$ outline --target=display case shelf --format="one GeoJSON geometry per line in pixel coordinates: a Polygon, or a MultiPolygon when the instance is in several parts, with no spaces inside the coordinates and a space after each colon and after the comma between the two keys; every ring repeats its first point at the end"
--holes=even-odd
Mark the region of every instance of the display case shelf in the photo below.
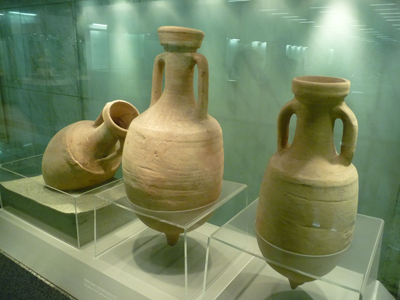
{"type": "Polygon", "coordinates": [[[280,292],[281,299],[365,299],[370,300],[374,299],[374,291],[376,287],[381,242],[384,224],[382,220],[358,214],[352,243],[336,267],[330,272],[324,276],[320,277],[282,265],[282,262],[273,262],[263,257],[257,243],[256,234],[254,226],[258,200],[249,205],[245,209],[210,236],[209,240],[207,257],[208,261],[205,274],[204,289],[204,299],[226,299],[227,293],[235,299],[245,299],[238,295],[246,295],[251,289],[250,284],[260,285],[264,281],[264,292],[262,298],[251,298],[255,299],[265,299],[266,295],[273,295],[280,292]],[[316,280],[302,285],[294,290],[290,288],[288,280],[270,267],[267,262],[277,264],[288,269],[316,279],[316,280]],[[231,269],[231,265],[235,265],[235,270],[231,269]],[[238,297],[234,298],[235,293],[238,297]],[[303,297],[307,294],[308,298],[303,297]]]}
{"type": "MultiPolygon", "coordinates": [[[[157,287],[170,296],[180,299],[195,299],[202,291],[207,244],[207,239],[218,227],[245,208],[248,203],[247,186],[243,184],[229,181],[223,181],[222,192],[219,198],[211,204],[195,211],[167,212],[145,210],[131,203],[126,196],[123,182],[97,195],[101,199],[131,214],[131,222],[107,235],[95,238],[95,255],[98,259],[110,262],[148,282],[157,287]],[[175,246],[168,246],[165,235],[148,227],[138,219],[138,215],[156,220],[159,222],[174,226],[182,229],[182,235],[175,246]],[[206,226],[198,226],[198,222],[207,218],[206,226]]],[[[104,216],[95,214],[97,227],[108,221],[104,216]]]]}
{"type": "Polygon", "coordinates": [[[2,209],[7,211],[29,222],[65,242],[78,248],[94,240],[94,210],[99,215],[114,220],[105,226],[99,226],[96,232],[98,237],[124,224],[129,221],[124,211],[95,196],[100,192],[118,184],[122,180],[114,178],[99,186],[83,190],[67,192],[56,189],[46,185],[42,175],[42,155],[38,155],[27,158],[0,164],[0,188],[2,209]]]}
{"type": "MultiPolygon", "coordinates": [[[[153,299],[174,300],[178,299],[182,290],[176,283],[182,281],[182,248],[166,248],[164,237],[149,229],[145,229],[111,248],[97,258],[93,256],[94,243],[89,243],[79,249],[68,244],[36,227],[6,210],[2,209],[0,213],[0,249],[19,262],[62,289],[77,299],[97,299],[146,300],[153,299]],[[140,250],[133,252],[134,246],[146,238],[150,242],[140,250]]],[[[201,255],[189,267],[191,277],[196,277],[196,284],[203,282],[205,251],[209,248],[206,290],[196,296],[194,300],[233,300],[261,299],[302,300],[358,300],[359,293],[321,280],[317,280],[299,287],[295,291],[290,290],[287,280],[274,271],[259,257],[251,251],[254,244],[250,244],[244,252],[242,247],[236,247],[231,235],[225,238],[221,236],[228,229],[235,231],[242,239],[237,241],[241,245],[255,239],[247,232],[238,232],[236,223],[251,224],[252,220],[245,220],[246,213],[251,212],[251,206],[221,228],[210,223],[206,223],[189,234],[189,242],[195,247],[188,247],[188,256],[201,255]]],[[[367,286],[372,292],[363,294],[374,300],[395,300],[384,287],[370,275],[371,282],[367,286]]],[[[117,235],[121,232],[131,230],[130,225],[116,229],[113,235],[117,235]]],[[[371,267],[371,273],[376,272],[371,267]]]]}

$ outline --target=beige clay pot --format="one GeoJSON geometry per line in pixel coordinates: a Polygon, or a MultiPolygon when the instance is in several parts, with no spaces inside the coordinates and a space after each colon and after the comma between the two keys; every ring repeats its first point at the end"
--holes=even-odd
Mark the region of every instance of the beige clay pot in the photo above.
{"type": "Polygon", "coordinates": [[[42,173],[46,184],[55,188],[66,191],[88,188],[98,185],[112,178],[117,171],[121,163],[123,146],[129,125],[133,119],[139,115],[138,110],[127,101],[117,100],[106,104],[96,121],[92,121],[86,120],[77,122],[66,127],[59,131],[50,141],[43,155],[42,166],[42,173]]]}
{"type": "MultiPolygon", "coordinates": [[[[270,260],[316,277],[323,276],[334,268],[343,253],[351,244],[357,211],[358,193],[358,172],[351,162],[355,150],[357,135],[357,121],[353,113],[344,102],[345,96],[349,93],[350,83],[347,79],[313,76],[293,78],[292,90],[296,97],[283,107],[278,117],[278,151],[271,157],[262,182],[256,219],[256,228],[259,246],[264,256],[270,260]],[[341,118],[343,125],[343,134],[340,155],[336,151],[333,139],[334,121],[341,118]],[[289,119],[294,113],[297,117],[296,130],[292,144],[288,145],[289,119]]],[[[279,272],[288,278],[293,288],[314,278],[271,264],[279,272]]]]}
{"type": "MultiPolygon", "coordinates": [[[[217,121],[208,114],[208,63],[204,56],[196,52],[201,45],[204,35],[203,31],[187,28],[166,26],[158,29],[160,43],[164,46],[165,52],[157,56],[154,63],[152,92],[150,107],[130,124],[126,141],[122,165],[127,197],[137,206],[156,213],[167,212],[172,224],[174,224],[174,211],[177,213],[175,219],[178,223],[182,211],[190,211],[191,215],[197,210],[199,215],[204,207],[214,202],[221,195],[224,163],[222,131],[217,121]],[[194,68],[196,64],[198,69],[198,100],[195,99],[193,88],[194,68]],[[162,91],[162,80],[165,68],[165,87],[162,91]]],[[[137,214],[147,226],[166,234],[168,244],[174,245],[184,229],[137,214]]],[[[203,219],[198,226],[207,219],[203,219]]]]}

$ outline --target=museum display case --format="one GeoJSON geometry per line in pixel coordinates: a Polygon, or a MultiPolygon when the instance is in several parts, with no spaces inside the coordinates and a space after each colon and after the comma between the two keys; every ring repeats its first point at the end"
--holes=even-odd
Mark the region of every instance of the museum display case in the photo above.
{"type": "MultiPolygon", "coordinates": [[[[19,0],[0,1],[0,182],[1,186],[0,233],[0,249],[71,294],[89,298],[99,294],[112,299],[120,295],[147,299],[168,294],[172,298],[201,297],[198,293],[204,288],[205,299],[228,299],[228,293],[262,299],[261,292],[281,292],[275,297],[320,298],[339,287],[343,293],[353,293],[351,297],[368,297],[370,282],[375,282],[374,289],[388,291],[397,297],[400,278],[400,168],[400,133],[399,102],[400,4],[389,0],[313,0],[307,1],[279,0],[19,0]],[[131,103],[142,114],[150,106],[154,60],[163,51],[156,30],[163,26],[179,26],[201,30],[205,35],[198,53],[207,57],[209,70],[208,113],[221,125],[224,151],[224,189],[229,182],[245,186],[249,207],[235,206],[232,199],[216,209],[209,221],[180,237],[176,247],[165,246],[165,236],[145,226],[137,217],[136,213],[153,216],[136,210],[126,200],[122,186],[123,175],[121,168],[113,180],[97,188],[75,193],[48,188],[40,181],[42,156],[49,142],[59,130],[82,120],[95,120],[106,103],[120,99],[131,103]],[[294,97],[291,88],[292,79],[301,76],[326,76],[350,80],[350,92],[344,101],[358,119],[358,139],[352,162],[358,171],[359,182],[356,233],[365,233],[365,242],[377,253],[349,254],[359,259],[368,257],[375,263],[351,265],[346,257],[328,276],[301,285],[292,291],[286,279],[278,278],[254,246],[254,225],[235,224],[255,206],[249,202],[259,197],[262,179],[269,160],[277,150],[277,121],[280,109],[294,97]],[[191,261],[191,254],[202,253],[202,260],[206,258],[208,242],[209,259],[208,270],[198,261],[191,261]],[[364,227],[364,221],[377,230],[375,247],[364,227]],[[356,285],[338,280],[337,274],[355,274],[356,285]],[[178,284],[179,296],[164,293],[168,284],[178,284]],[[49,197],[69,211],[47,206],[44,197],[49,197]],[[135,277],[132,266],[135,262],[143,279],[135,277]],[[83,209],[81,203],[96,203],[88,210],[83,209]],[[46,196],[35,195],[30,188],[45,192],[46,196]],[[229,241],[228,231],[241,238],[229,241]],[[155,288],[151,282],[154,278],[160,286],[155,288]],[[234,275],[228,276],[226,271],[235,269],[234,275]],[[161,259],[156,252],[171,259],[161,259]],[[248,282],[249,290],[241,289],[248,282]],[[143,264],[151,258],[153,264],[143,264]],[[170,274],[164,264],[170,265],[170,274]],[[187,274],[185,287],[185,265],[187,274]]],[[[344,121],[337,119],[332,128],[335,151],[341,153],[344,121]]],[[[288,144],[293,141],[297,118],[295,113],[288,122],[288,144]]],[[[195,66],[193,77],[194,96],[198,95],[199,68],[195,66]]],[[[183,224],[172,224],[185,231],[193,225],[182,220],[183,224]]],[[[361,240],[358,234],[353,241],[355,246],[361,240]]],[[[169,218],[161,217],[161,223],[169,218]]]]}

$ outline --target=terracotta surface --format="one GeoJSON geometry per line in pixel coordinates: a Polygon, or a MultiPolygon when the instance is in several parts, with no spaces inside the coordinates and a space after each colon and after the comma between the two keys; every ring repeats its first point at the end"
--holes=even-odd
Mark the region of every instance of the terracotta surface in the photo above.
{"type": "Polygon", "coordinates": [[[86,120],[77,122],[66,127],[57,133],[50,141],[43,155],[42,168],[43,177],[47,185],[51,186],[58,189],[67,191],[93,187],[102,183],[112,178],[117,171],[121,163],[124,142],[130,122],[140,114],[135,107],[129,103],[121,100],[117,100],[106,104],[96,121],[90,121],[86,120]]]}
{"type": "MultiPolygon", "coordinates": [[[[278,117],[278,150],[269,161],[262,183],[256,220],[256,229],[260,237],[277,248],[297,254],[316,256],[332,255],[332,259],[338,261],[334,254],[341,255],[343,250],[349,247],[352,239],[357,209],[358,193],[358,172],[351,162],[355,150],[357,135],[357,121],[353,113],[344,102],[345,96],[349,93],[350,82],[344,79],[328,77],[306,76],[293,79],[292,90],[296,97],[283,107],[278,117]],[[341,118],[343,125],[343,133],[340,154],[335,149],[333,137],[334,121],[341,118]],[[296,129],[292,145],[288,144],[289,121],[294,113],[297,117],[296,129]]],[[[288,277],[293,288],[302,283],[314,279],[279,268],[279,272],[288,277]]],[[[270,255],[269,247],[259,239],[260,248],[270,259],[279,261],[279,257],[274,254],[270,255]]],[[[331,270],[335,264],[323,272],[307,269],[307,263],[304,259],[304,270],[317,276],[322,276],[331,270]]],[[[281,263],[291,266],[290,260],[285,260],[281,263]]],[[[296,268],[302,268],[300,263],[296,268]]]]}
{"type": "MultiPolygon", "coordinates": [[[[208,114],[208,63],[204,56],[196,52],[205,34],[199,30],[177,27],[162,27],[157,30],[165,52],[157,56],[154,63],[152,92],[150,107],[131,123],[127,136],[122,166],[128,198],[137,206],[156,211],[180,211],[200,208],[217,200],[222,190],[223,170],[224,161],[222,131],[217,121],[208,114]],[[194,67],[198,67],[198,93],[196,102],[193,89],[194,67]],[[165,87],[162,91],[162,80],[165,68],[165,87]]],[[[142,217],[142,221],[150,227],[166,233],[169,244],[174,245],[183,229],[179,228],[172,229],[168,226],[151,222],[142,217]]]]}

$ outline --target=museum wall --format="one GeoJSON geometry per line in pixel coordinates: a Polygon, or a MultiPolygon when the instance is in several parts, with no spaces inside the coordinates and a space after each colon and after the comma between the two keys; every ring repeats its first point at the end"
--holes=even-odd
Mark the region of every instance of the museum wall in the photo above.
{"type": "MultiPolygon", "coordinates": [[[[225,0],[171,1],[102,1],[10,0],[0,2],[1,43],[0,48],[1,99],[0,114],[0,158],[2,162],[43,153],[48,142],[55,133],[66,125],[81,119],[95,119],[106,102],[118,99],[127,100],[142,112],[149,106],[153,63],[155,56],[163,51],[157,36],[157,28],[166,24],[196,28],[205,32],[205,39],[199,52],[207,57],[210,70],[209,113],[219,121],[223,130],[225,154],[225,179],[248,184],[250,201],[257,198],[262,177],[269,159],[276,150],[276,119],[281,107],[292,98],[291,78],[302,75],[322,75],[348,78],[351,82],[351,91],[345,101],[358,118],[359,132],[356,152],[353,162],[358,169],[360,182],[359,213],[384,219],[385,229],[381,259],[381,280],[392,293],[398,288],[400,264],[399,236],[400,216],[399,194],[400,180],[400,112],[399,86],[400,20],[396,22],[395,13],[400,13],[400,5],[389,1],[270,0],[232,1],[225,0]]],[[[335,144],[339,150],[343,127],[339,120],[335,125],[335,144]]],[[[295,115],[291,123],[290,136],[295,132],[295,115]]]]}

